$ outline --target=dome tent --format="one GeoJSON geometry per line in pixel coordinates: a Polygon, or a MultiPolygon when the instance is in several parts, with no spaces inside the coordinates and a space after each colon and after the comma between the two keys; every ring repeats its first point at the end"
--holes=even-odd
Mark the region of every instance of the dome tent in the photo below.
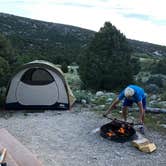
{"type": "Polygon", "coordinates": [[[64,110],[69,110],[75,100],[75,98],[64,77],[64,75],[60,68],[57,67],[53,64],[49,62],[41,60],[36,60],[29,63],[23,65],[14,76],[10,82],[7,93],[5,106],[7,110],[11,110],[11,109],[15,110],[24,109],[37,109],[64,110]]]}

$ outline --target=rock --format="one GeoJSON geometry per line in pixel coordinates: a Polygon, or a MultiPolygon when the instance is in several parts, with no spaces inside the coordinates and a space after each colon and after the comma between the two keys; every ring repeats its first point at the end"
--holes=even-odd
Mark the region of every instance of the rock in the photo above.
{"type": "Polygon", "coordinates": [[[105,107],[105,105],[99,105],[98,108],[100,109],[104,109],[105,107]]]}
{"type": "Polygon", "coordinates": [[[98,91],[97,93],[96,91],[96,96],[99,97],[104,95],[104,92],[100,91],[98,91]]]}
{"type": "Polygon", "coordinates": [[[156,100],[151,100],[153,101],[149,101],[149,106],[153,106],[158,103],[156,100]]]}
{"type": "Polygon", "coordinates": [[[113,98],[117,95],[116,94],[111,92],[107,92],[106,94],[105,92],[105,96],[112,98],[113,98]]]}
{"type": "Polygon", "coordinates": [[[81,102],[82,104],[86,104],[88,102],[84,99],[82,99],[81,102]]]}
{"type": "Polygon", "coordinates": [[[109,98],[105,101],[108,103],[112,103],[113,99],[111,98],[109,98]]]}
{"type": "Polygon", "coordinates": [[[166,124],[162,124],[159,126],[166,128],[166,124]]]}
{"type": "Polygon", "coordinates": [[[161,107],[166,108],[166,101],[161,101],[157,103],[161,106],[161,107]]]}
{"type": "Polygon", "coordinates": [[[153,94],[155,95],[150,96],[150,100],[156,100],[157,99],[157,95],[153,94]]]}

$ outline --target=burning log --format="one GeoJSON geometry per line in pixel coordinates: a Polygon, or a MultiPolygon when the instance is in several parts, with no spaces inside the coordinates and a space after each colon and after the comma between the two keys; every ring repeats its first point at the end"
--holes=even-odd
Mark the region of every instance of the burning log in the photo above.
{"type": "Polygon", "coordinates": [[[122,134],[125,134],[125,129],[121,127],[122,128],[119,128],[118,132],[122,134]]]}
{"type": "Polygon", "coordinates": [[[115,120],[111,121],[113,122],[103,125],[100,129],[100,134],[101,136],[110,140],[111,140],[118,142],[122,142],[120,143],[128,141],[135,137],[135,135],[136,131],[134,129],[129,123],[115,120]]]}
{"type": "Polygon", "coordinates": [[[111,131],[106,134],[110,137],[116,134],[112,131],[111,131]]]}

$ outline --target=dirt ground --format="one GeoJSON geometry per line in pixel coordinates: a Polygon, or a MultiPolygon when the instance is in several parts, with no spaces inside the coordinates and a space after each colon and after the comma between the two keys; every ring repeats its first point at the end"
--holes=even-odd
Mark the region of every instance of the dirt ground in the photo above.
{"type": "Polygon", "coordinates": [[[157,150],[150,154],[148,154],[141,152],[132,146],[130,142],[122,143],[118,143],[107,140],[103,138],[98,133],[94,133],[91,131],[110,121],[93,112],[89,112],[87,108],[80,108],[80,106],[75,106],[72,112],[68,112],[46,111],[42,113],[26,113],[20,112],[9,114],[4,115],[0,117],[0,127],[5,128],[14,136],[33,153],[36,154],[37,158],[43,163],[43,166],[119,166],[166,166],[166,134],[162,135],[156,132],[150,132],[147,128],[146,133],[146,137],[157,145],[157,150]]]}

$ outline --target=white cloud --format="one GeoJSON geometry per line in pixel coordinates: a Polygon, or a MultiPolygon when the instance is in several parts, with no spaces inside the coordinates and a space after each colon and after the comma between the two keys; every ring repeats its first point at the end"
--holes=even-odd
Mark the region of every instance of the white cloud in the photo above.
{"type": "Polygon", "coordinates": [[[166,39],[163,34],[165,34],[166,26],[166,14],[165,10],[166,2],[165,0],[106,0],[1,0],[0,11],[20,15],[26,17],[42,20],[59,23],[68,24],[85,28],[98,31],[100,27],[102,27],[105,21],[109,21],[112,23],[125,34],[127,38],[130,38],[138,40],[145,41],[158,44],[166,45],[166,39]]]}

